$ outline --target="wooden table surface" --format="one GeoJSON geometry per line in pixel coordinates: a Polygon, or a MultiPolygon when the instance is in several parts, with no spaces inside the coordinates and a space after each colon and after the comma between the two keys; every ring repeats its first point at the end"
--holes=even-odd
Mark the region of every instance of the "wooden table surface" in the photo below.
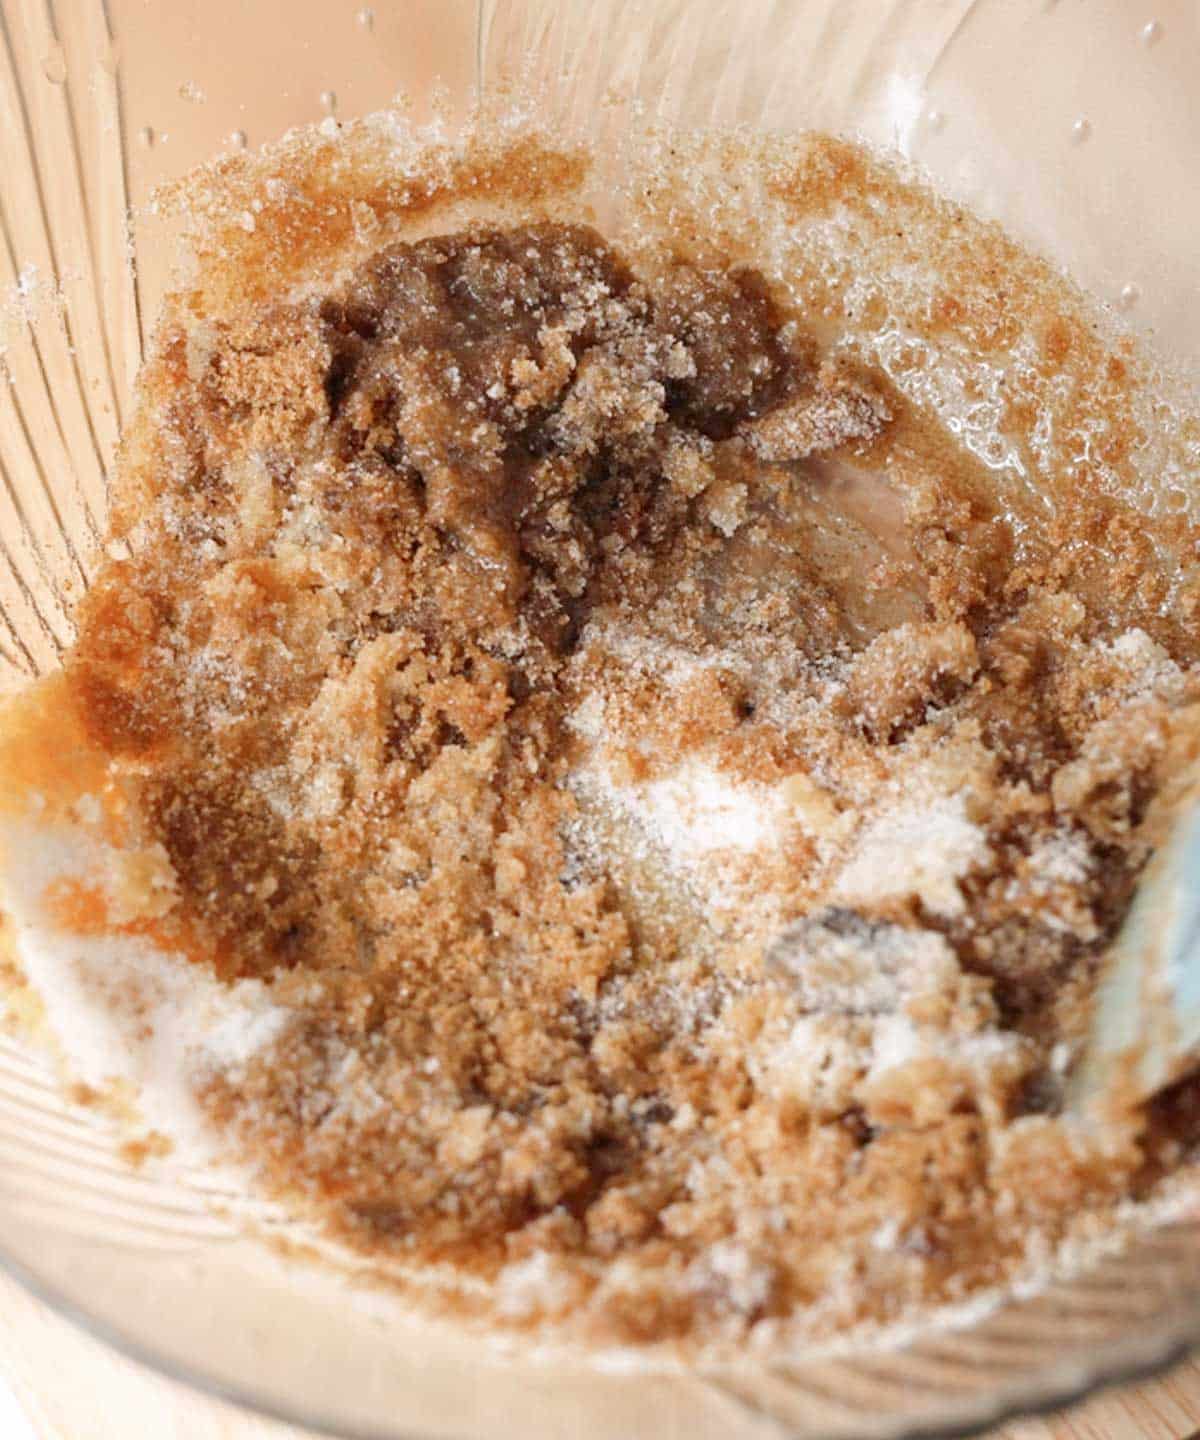
{"type": "MultiPolygon", "coordinates": [[[[38,1440],[301,1440],[302,1432],[288,1426],[251,1417],[169,1381],[120,1357],[55,1315],[6,1278],[0,1276],[0,1370],[25,1407],[38,1440]]],[[[1060,1415],[1009,1425],[995,1432],[989,1440],[1180,1440],[1200,1434],[1200,1361],[1185,1362],[1164,1378],[1122,1391],[1108,1391],[1060,1415]]]]}

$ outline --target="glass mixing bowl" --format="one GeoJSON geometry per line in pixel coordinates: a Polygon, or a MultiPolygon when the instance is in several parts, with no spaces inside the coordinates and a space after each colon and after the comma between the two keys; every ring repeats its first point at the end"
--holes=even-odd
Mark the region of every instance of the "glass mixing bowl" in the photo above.
{"type": "MultiPolygon", "coordinates": [[[[152,187],[223,150],[270,139],[291,125],[378,109],[401,89],[418,118],[438,102],[450,126],[472,90],[518,72],[525,108],[563,133],[612,134],[636,112],[697,125],[849,131],[913,157],[940,186],[997,219],[1127,316],[1174,363],[1190,369],[1200,351],[1200,290],[1194,282],[1200,119],[1192,88],[1200,57],[1200,12],[1187,0],[1093,0],[1088,4],[1033,0],[436,0],[179,0],[0,0],[0,432],[0,672],[13,684],[53,666],[71,636],[70,604],[92,570],[116,445],[171,249],[150,202],[152,187]]],[[[1200,1336],[1200,1210],[1144,1234],[1125,1253],[959,1327],[769,1368],[646,1374],[501,1355],[470,1338],[397,1314],[386,1296],[272,1243],[292,1235],[285,1214],[165,1160],[129,1170],[115,1125],[67,1100],[43,1061],[12,1039],[0,1039],[0,1251],[4,1264],[56,1307],[148,1364],[254,1408],[336,1433],[377,1437],[635,1437],[883,1436],[969,1429],[1165,1363],[1200,1336]]]]}

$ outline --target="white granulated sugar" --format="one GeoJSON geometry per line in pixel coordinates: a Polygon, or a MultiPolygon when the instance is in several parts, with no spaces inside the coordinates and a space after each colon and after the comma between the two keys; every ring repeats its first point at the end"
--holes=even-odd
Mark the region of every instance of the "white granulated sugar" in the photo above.
{"type": "Polygon", "coordinates": [[[706,671],[716,668],[731,669],[739,659],[733,651],[713,650],[698,654],[671,643],[658,636],[647,636],[633,631],[619,622],[601,622],[590,624],[585,635],[586,648],[594,654],[607,654],[618,661],[629,674],[641,677],[651,676],[666,690],[680,689],[706,671]]]}
{"type": "Polygon", "coordinates": [[[948,1033],[939,1041],[938,1054],[971,1066],[982,1076],[998,1065],[1005,1065],[1029,1049],[1031,1042],[1016,1032],[993,1028],[988,1028],[976,1032],[948,1033]]]}
{"type": "MultiPolygon", "coordinates": [[[[632,833],[634,848],[647,847],[669,871],[694,878],[702,873],[709,902],[718,909],[734,903],[721,871],[721,858],[778,848],[791,813],[779,788],[741,781],[721,769],[712,758],[695,753],[648,780],[629,779],[611,756],[608,747],[623,738],[601,687],[591,689],[567,719],[568,726],[586,746],[574,765],[568,784],[596,811],[620,822],[622,833],[632,833]]],[[[650,674],[667,691],[681,688],[705,670],[722,664],[722,652],[701,656],[612,627],[594,625],[587,643],[618,659],[627,672],[650,674]]]]}
{"type": "Polygon", "coordinates": [[[903,1232],[903,1225],[897,1217],[890,1217],[879,1226],[871,1235],[871,1243],[874,1248],[886,1252],[893,1250],[899,1242],[903,1232]]]}
{"type": "Polygon", "coordinates": [[[269,1002],[269,992],[260,982],[244,981],[233,987],[237,993],[235,1001],[225,1011],[219,1006],[212,1011],[213,1019],[205,1031],[203,1044],[206,1057],[220,1070],[230,1070],[244,1066],[278,1037],[288,1017],[287,1011],[269,1002]]]}
{"type": "Polygon", "coordinates": [[[984,1084],[996,1066],[1008,1066],[1021,1055],[1022,1038],[994,1029],[918,1020],[913,1003],[923,997],[940,997],[952,1007],[959,992],[960,965],[943,936],[884,922],[864,920],[830,909],[795,923],[767,948],[766,963],[779,982],[794,987],[794,996],[809,1012],[791,1024],[784,1038],[750,1059],[751,1072],[767,1092],[791,1096],[819,1114],[831,1115],[862,1105],[878,1078],[918,1060],[939,1058],[984,1084]]]}
{"type": "Polygon", "coordinates": [[[1016,1033],[993,1029],[965,1032],[937,1029],[916,1024],[905,1014],[877,1017],[873,1028],[868,1080],[873,1080],[888,1071],[900,1068],[918,1059],[933,1057],[951,1062],[973,1072],[978,1079],[983,1079],[995,1066],[1005,1064],[1020,1054],[1026,1042],[1016,1033]]]}
{"type": "Polygon", "coordinates": [[[850,1016],[806,1015],[794,1022],[785,1040],[761,1056],[753,1053],[749,1058],[750,1073],[768,1094],[793,1096],[818,1114],[835,1114],[853,1107],[871,1052],[872,1021],[850,1016]]]}
{"type": "Polygon", "coordinates": [[[784,1041],[750,1063],[757,1083],[770,1093],[790,1095],[818,1114],[835,1114],[862,1104],[872,1084],[884,1075],[922,1059],[940,1058],[972,1074],[980,1084],[997,1068],[1011,1065],[1021,1054],[1026,1042],[1014,1033],[991,1029],[957,1032],[915,1022],[906,1012],[900,1010],[878,1015],[818,1014],[805,1016],[794,1023],[784,1041]]]}
{"type": "Polygon", "coordinates": [[[696,1288],[706,1290],[718,1285],[735,1310],[748,1315],[759,1309],[768,1299],[774,1277],[771,1268],[755,1258],[746,1246],[733,1239],[714,1243],[691,1267],[691,1279],[696,1288]]]}
{"type": "Polygon", "coordinates": [[[1031,850],[1028,861],[1031,880],[1036,887],[1052,885],[1082,886],[1089,880],[1095,865],[1095,858],[1087,839],[1082,833],[1063,831],[1044,840],[1031,850]]]}
{"type": "Polygon", "coordinates": [[[902,1066],[931,1053],[929,1043],[919,1027],[905,1014],[890,1014],[876,1017],[872,1028],[870,1066],[872,1077],[902,1066]]]}
{"type": "Polygon", "coordinates": [[[142,1123],[172,1139],[179,1155],[206,1163],[217,1156],[217,1142],[197,1100],[197,1086],[216,1073],[233,1073],[277,1039],[291,1017],[261,982],[247,979],[225,986],[208,970],[136,933],[81,934],[62,928],[46,898],[62,882],[105,886],[111,877],[107,856],[87,831],[72,825],[9,820],[0,829],[4,855],[2,904],[12,922],[16,957],[34,991],[54,999],[48,1014],[56,1042],[74,1078],[100,1091],[122,1081],[137,1090],[142,1123]]]}
{"type": "Polygon", "coordinates": [[[73,808],[74,813],[81,822],[90,826],[99,826],[103,817],[103,811],[98,797],[92,794],[85,794],[76,801],[73,808]]]}
{"type": "Polygon", "coordinates": [[[1008,895],[1017,900],[1023,893],[1040,901],[1039,915],[1041,922],[1050,929],[1071,934],[1086,942],[1098,938],[1100,931],[1096,915],[1091,904],[1086,898],[1086,889],[1095,871],[1097,859],[1089,839],[1082,833],[1063,830],[1039,842],[1031,850],[1022,873],[1009,880],[1008,895]]]}
{"type": "Polygon", "coordinates": [[[668,775],[641,787],[640,799],[636,802],[645,822],[672,856],[691,864],[719,850],[753,850],[778,839],[783,809],[778,796],[766,787],[735,782],[718,769],[698,759],[689,759],[668,775]]]}
{"type": "Polygon", "coordinates": [[[619,843],[637,863],[650,862],[703,894],[710,913],[745,912],[743,919],[771,907],[770,897],[760,896],[751,901],[730,862],[777,851],[788,811],[776,791],[764,786],[736,782],[711,763],[694,756],[651,782],[619,781],[600,750],[574,769],[569,782],[587,808],[615,823],[619,843]]]}
{"type": "Polygon", "coordinates": [[[885,810],[867,825],[835,883],[834,896],[849,903],[867,903],[884,899],[918,898],[932,913],[948,917],[962,915],[966,904],[958,882],[990,861],[991,853],[985,831],[968,818],[965,798],[962,794],[915,795],[885,810]]]}
{"type": "Polygon", "coordinates": [[[578,1284],[562,1261],[544,1251],[538,1251],[524,1259],[509,1263],[500,1271],[497,1281],[497,1308],[500,1314],[513,1319],[521,1319],[538,1313],[549,1314],[561,1313],[577,1298],[578,1284]]]}
{"type": "Polygon", "coordinates": [[[606,709],[602,695],[597,690],[586,695],[567,718],[568,727],[582,738],[595,741],[604,739],[606,731],[606,709]]]}
{"type": "Polygon", "coordinates": [[[1182,682],[1184,673],[1163,647],[1156,642],[1143,630],[1135,627],[1126,631],[1107,644],[1100,642],[1098,647],[1121,665],[1126,672],[1127,697],[1131,698],[1152,692],[1168,693],[1182,682]]]}
{"type": "Polygon", "coordinates": [[[958,960],[945,938],[936,933],[858,917],[836,909],[817,912],[789,926],[772,941],[764,954],[768,969],[778,977],[786,977],[790,991],[806,1011],[817,1014],[866,1015],[894,1012],[914,994],[950,989],[959,974],[958,960]]]}
{"type": "Polygon", "coordinates": [[[260,795],[275,816],[286,820],[294,817],[296,806],[291,790],[291,777],[285,766],[274,766],[252,771],[248,777],[248,785],[260,795]]]}
{"type": "Polygon", "coordinates": [[[308,778],[303,802],[304,814],[308,819],[331,819],[339,813],[345,802],[344,774],[342,768],[333,762],[325,762],[315,767],[308,778]]]}

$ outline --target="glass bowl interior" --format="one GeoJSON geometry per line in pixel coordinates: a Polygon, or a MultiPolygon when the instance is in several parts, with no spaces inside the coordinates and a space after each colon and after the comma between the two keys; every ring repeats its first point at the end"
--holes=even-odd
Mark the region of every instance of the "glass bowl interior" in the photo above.
{"type": "MultiPolygon", "coordinates": [[[[835,130],[895,148],[925,168],[938,186],[997,219],[1114,306],[1174,365],[1190,371],[1200,353],[1200,297],[1193,280],[1200,116],[1190,97],[1200,51],[1200,18],[1186,2],[1007,5],[1003,0],[401,0],[288,0],[155,6],[134,0],[0,0],[0,369],[0,674],[13,685],[53,667],[71,638],[71,605],[93,571],[104,523],[106,488],[144,344],[167,279],[171,235],[152,205],[153,188],[217,154],[272,139],[290,126],[368,112],[402,92],[413,116],[454,126],[476,87],[510,83],[531,115],[565,133],[611,139],[637,114],[700,126],[835,130]]],[[[0,1257],[37,1292],[143,1360],[240,1401],[315,1427],[352,1435],[482,1437],[502,1429],[540,1437],[878,1435],[965,1430],[1164,1362],[1200,1336],[1200,1216],[1178,1216],[1084,1273],[959,1327],[775,1367],[641,1374],[501,1355],[464,1336],[403,1316],[383,1295],[268,1243],[292,1237],[285,1214],[165,1160],[131,1172],[115,1125],[68,1102],[44,1062],[13,1039],[0,1039],[0,1257]]]]}

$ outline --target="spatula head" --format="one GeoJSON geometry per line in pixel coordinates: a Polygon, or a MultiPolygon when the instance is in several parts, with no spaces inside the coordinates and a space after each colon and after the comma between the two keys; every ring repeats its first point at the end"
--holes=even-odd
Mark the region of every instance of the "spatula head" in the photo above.
{"type": "Polygon", "coordinates": [[[1099,993],[1086,1051],[1068,1087],[1068,1104],[1078,1110],[1101,1102],[1138,1104],[1200,1064],[1200,809],[1199,805],[1184,814],[1145,872],[1134,902],[1112,950],[1099,993]]]}

